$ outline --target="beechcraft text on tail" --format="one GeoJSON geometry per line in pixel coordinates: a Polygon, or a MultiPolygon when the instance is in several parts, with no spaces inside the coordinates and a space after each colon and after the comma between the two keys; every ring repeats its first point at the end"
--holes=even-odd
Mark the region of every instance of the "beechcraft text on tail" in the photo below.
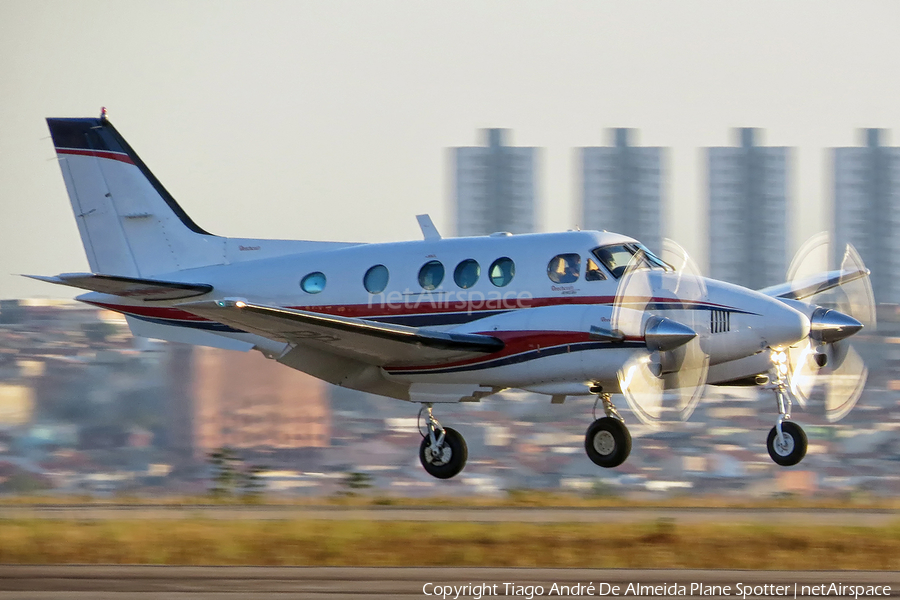
{"type": "MultiPolygon", "coordinates": [[[[612,399],[622,393],[637,420],[657,428],[688,419],[708,385],[751,385],[770,389],[778,411],[767,441],[769,455],[780,465],[795,465],[806,455],[806,434],[791,418],[792,402],[818,403],[832,421],[843,417],[858,399],[868,373],[848,338],[875,320],[867,269],[850,246],[837,269],[788,278],[786,284],[757,291],[701,276],[683,250],[670,242],[658,257],[637,240],[615,233],[592,231],[455,238],[443,238],[428,216],[419,216],[423,240],[371,244],[216,237],[192,220],[102,113],[101,118],[54,118],[47,121],[91,271],[34,278],[87,290],[78,300],[124,314],[134,335],[241,351],[258,350],[269,358],[334,384],[422,405],[425,416],[419,457],[426,471],[437,478],[451,478],[464,468],[468,451],[462,435],[437,421],[432,408],[443,402],[476,402],[507,389],[528,390],[561,404],[569,396],[595,395],[604,414],[587,428],[586,455],[601,468],[621,465],[631,451],[631,436],[612,399]]],[[[794,261],[793,274],[802,272],[803,254],[794,261]]]]}

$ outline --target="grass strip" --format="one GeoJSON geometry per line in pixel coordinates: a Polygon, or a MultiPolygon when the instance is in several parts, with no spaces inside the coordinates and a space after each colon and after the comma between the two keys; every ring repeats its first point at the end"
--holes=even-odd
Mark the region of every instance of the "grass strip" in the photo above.
{"type": "Polygon", "coordinates": [[[844,569],[900,570],[900,525],[883,529],[842,527],[801,527],[717,524],[681,525],[666,520],[637,524],[430,523],[350,521],[224,521],[216,519],[61,521],[11,519],[0,521],[0,564],[82,563],[87,564],[250,565],[354,566],[471,566],[524,567],[785,569],[819,569],[834,565],[844,569]]]}
{"type": "Polygon", "coordinates": [[[643,498],[626,495],[595,495],[536,490],[510,490],[501,496],[442,496],[409,498],[368,493],[304,497],[271,495],[231,496],[218,497],[210,495],[184,496],[148,496],[120,495],[97,497],[86,495],[0,495],[0,506],[124,506],[174,506],[188,508],[192,506],[244,506],[329,507],[444,507],[505,508],[509,507],[562,508],[731,508],[754,509],[865,509],[900,510],[900,499],[862,495],[854,496],[793,496],[751,499],[711,495],[689,495],[660,498],[643,498]]]}

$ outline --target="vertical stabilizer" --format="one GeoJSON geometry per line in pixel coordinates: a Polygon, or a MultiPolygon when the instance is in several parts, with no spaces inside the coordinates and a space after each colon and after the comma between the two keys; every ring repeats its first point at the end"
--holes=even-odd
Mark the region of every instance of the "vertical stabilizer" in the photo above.
{"type": "Polygon", "coordinates": [[[196,225],[171,196],[103,114],[100,118],[47,119],[65,183],[91,269],[95,273],[136,277],[145,277],[224,262],[226,240],[210,234],[196,225]]]}

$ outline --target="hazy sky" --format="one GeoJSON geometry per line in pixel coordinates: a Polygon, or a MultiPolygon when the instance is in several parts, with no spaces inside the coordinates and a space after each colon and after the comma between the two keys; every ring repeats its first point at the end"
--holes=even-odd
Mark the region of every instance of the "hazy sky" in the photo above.
{"type": "Polygon", "coordinates": [[[892,129],[889,140],[900,143],[900,2],[771,1],[473,2],[299,2],[165,2],[0,0],[0,118],[4,124],[0,138],[0,298],[29,296],[72,297],[65,289],[12,276],[16,273],[52,274],[88,270],[44,118],[98,115],[101,106],[108,107],[111,120],[195,221],[210,232],[235,236],[382,241],[419,238],[415,214],[429,212],[440,230],[450,231],[447,147],[474,144],[481,127],[509,127],[514,144],[545,148],[538,183],[545,230],[567,229],[579,223],[575,147],[607,144],[606,127],[639,127],[639,144],[671,147],[667,190],[669,233],[703,262],[706,249],[704,171],[700,147],[733,144],[732,126],[762,126],[764,144],[794,146],[792,244],[826,226],[830,199],[825,148],[858,143],[856,128],[876,126],[892,129]]]}

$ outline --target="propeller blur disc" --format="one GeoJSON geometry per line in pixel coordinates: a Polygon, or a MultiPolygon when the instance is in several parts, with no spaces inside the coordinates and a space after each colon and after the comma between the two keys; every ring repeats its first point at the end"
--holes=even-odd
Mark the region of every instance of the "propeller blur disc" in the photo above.
{"type": "Polygon", "coordinates": [[[644,424],[657,427],[669,422],[685,421],[691,416],[704,392],[710,359],[704,349],[709,330],[708,316],[704,319],[694,305],[705,298],[706,292],[704,281],[694,263],[682,248],[670,240],[666,240],[661,259],[676,269],[667,271],[651,267],[651,262],[646,260],[640,252],[634,256],[620,279],[612,317],[613,327],[628,336],[643,336],[651,319],[658,316],[687,327],[699,334],[689,341],[670,350],[658,351],[648,348],[637,349],[618,373],[620,388],[633,412],[644,424]]]}
{"type": "MultiPolygon", "coordinates": [[[[835,422],[846,416],[859,400],[867,379],[868,371],[861,357],[852,345],[852,338],[825,344],[809,338],[788,350],[791,369],[789,377],[790,390],[801,406],[817,411],[822,411],[828,421],[835,422]]],[[[840,257],[840,280],[845,280],[836,288],[804,297],[801,302],[838,311],[859,321],[870,332],[876,325],[874,296],[868,276],[852,275],[867,272],[861,257],[851,245],[847,245],[840,257]]],[[[819,273],[828,272],[834,257],[829,234],[823,232],[812,237],[798,251],[788,270],[788,281],[797,282],[819,273]]]]}

